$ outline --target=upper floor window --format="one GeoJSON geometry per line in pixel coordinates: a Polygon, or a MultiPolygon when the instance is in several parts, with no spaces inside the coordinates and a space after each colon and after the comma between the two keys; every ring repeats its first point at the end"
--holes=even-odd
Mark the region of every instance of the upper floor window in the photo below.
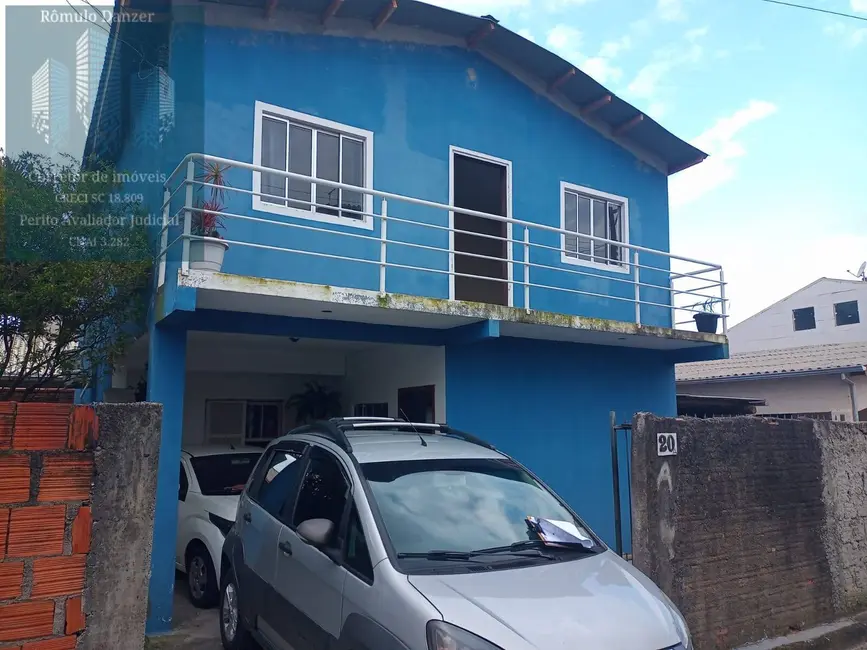
{"type": "Polygon", "coordinates": [[[611,270],[627,272],[628,255],[627,249],[612,243],[600,242],[583,236],[597,237],[626,244],[628,243],[628,202],[626,198],[563,182],[561,186],[561,228],[576,235],[565,234],[561,235],[561,260],[566,263],[598,266],[611,270]]]}
{"type": "MultiPolygon", "coordinates": [[[[373,136],[371,132],[257,101],[255,120],[254,163],[260,166],[365,188],[372,188],[373,136]]],[[[254,195],[253,209],[285,215],[372,229],[372,197],[359,192],[275,174],[255,172],[254,177],[254,190],[263,196],[254,195]]]]}
{"type": "Polygon", "coordinates": [[[834,309],[836,325],[839,326],[854,324],[858,324],[860,321],[858,306],[858,301],[846,301],[848,302],[837,303],[834,305],[834,309]]]}
{"type": "Polygon", "coordinates": [[[800,331],[816,329],[815,311],[813,307],[793,309],[793,323],[795,331],[800,331]]]}

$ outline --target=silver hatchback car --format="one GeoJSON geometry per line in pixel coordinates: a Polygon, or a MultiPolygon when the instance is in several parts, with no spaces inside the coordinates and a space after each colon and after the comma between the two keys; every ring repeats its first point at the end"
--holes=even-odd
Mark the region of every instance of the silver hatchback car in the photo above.
{"type": "Polygon", "coordinates": [[[302,427],[268,445],[241,497],[236,521],[223,546],[220,623],[225,650],[247,650],[256,642],[271,650],[570,650],[583,647],[610,650],[690,650],[688,627],[675,606],[651,581],[601,542],[568,506],[527,469],[486,442],[443,425],[420,424],[388,419],[344,418],[302,427]],[[582,543],[552,545],[543,541],[527,522],[529,517],[566,522],[584,538],[582,543]]]}

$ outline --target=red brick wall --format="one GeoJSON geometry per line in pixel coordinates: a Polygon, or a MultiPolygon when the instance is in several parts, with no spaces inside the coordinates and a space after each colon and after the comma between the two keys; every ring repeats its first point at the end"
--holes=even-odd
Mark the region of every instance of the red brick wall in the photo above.
{"type": "Polygon", "coordinates": [[[90,499],[93,474],[92,447],[97,435],[97,420],[93,408],[65,404],[0,402],[0,650],[72,650],[86,625],[82,604],[87,553],[90,547],[91,525],[90,499]]]}

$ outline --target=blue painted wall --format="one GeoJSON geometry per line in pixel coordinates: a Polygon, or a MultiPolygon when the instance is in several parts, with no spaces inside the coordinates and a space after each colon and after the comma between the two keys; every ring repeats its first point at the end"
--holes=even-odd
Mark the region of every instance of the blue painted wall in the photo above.
{"type": "MultiPolygon", "coordinates": [[[[179,98],[186,86],[199,84],[205,111],[180,114],[174,150],[189,140],[188,150],[253,162],[254,105],[258,100],[374,132],[374,188],[447,203],[449,145],[454,145],[513,161],[513,217],[559,227],[561,180],[629,197],[630,243],[668,251],[669,237],[666,177],[548,101],[478,54],[456,48],[310,35],[300,35],[185,24],[173,31],[171,68],[179,98]]],[[[224,272],[367,289],[378,289],[378,266],[246,247],[234,245],[226,255],[224,272]]],[[[232,219],[226,220],[226,238],[378,261],[379,242],[335,235],[340,232],[379,237],[379,223],[370,231],[263,213],[254,215],[322,229],[318,232],[232,219]]],[[[532,282],[631,299],[621,301],[534,288],[531,299],[532,308],[628,321],[634,320],[633,286],[609,278],[625,279],[624,275],[591,269],[604,278],[590,278],[533,268],[532,282]]],[[[420,242],[443,248],[445,252],[389,247],[390,262],[447,270],[447,233],[391,222],[389,239],[420,242]]],[[[388,269],[387,290],[441,298],[449,296],[447,275],[401,269],[388,269]]],[[[389,214],[446,226],[448,216],[443,211],[391,202],[389,214]]],[[[669,325],[668,308],[644,308],[642,323],[669,325]]],[[[561,267],[559,252],[534,248],[532,262],[561,267]]],[[[252,197],[235,193],[227,210],[251,215],[252,197]]],[[[252,173],[235,169],[228,177],[232,186],[252,189],[252,173]]],[[[559,247],[558,234],[533,232],[533,242],[559,247]]],[[[666,291],[644,288],[642,299],[667,304],[666,291]]],[[[644,270],[642,281],[667,286],[667,275],[644,270]]],[[[644,259],[645,264],[666,265],[666,258],[644,259]]],[[[523,292],[517,287],[514,304],[523,306],[523,292]]],[[[516,266],[515,277],[522,277],[522,267],[516,266]]],[[[519,246],[514,259],[523,259],[519,246]]]]}
{"type": "MultiPolygon", "coordinates": [[[[446,412],[448,424],[483,437],[527,466],[560,494],[611,547],[615,544],[609,412],[615,410],[619,422],[628,421],[636,411],[648,411],[665,416],[676,416],[674,365],[663,352],[510,338],[502,338],[469,346],[446,346],[446,412]]],[[[620,433],[623,534],[625,551],[631,553],[626,438],[620,433]]]]}

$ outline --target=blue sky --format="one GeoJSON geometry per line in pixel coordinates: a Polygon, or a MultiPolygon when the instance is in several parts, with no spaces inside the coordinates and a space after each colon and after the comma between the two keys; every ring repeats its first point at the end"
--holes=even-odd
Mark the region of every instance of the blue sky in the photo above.
{"type": "MultiPolygon", "coordinates": [[[[867,258],[867,117],[867,23],[753,0],[427,0],[439,5],[476,15],[492,14],[505,26],[553,50],[683,138],[712,155],[706,162],[670,178],[672,252],[724,265],[733,324],[823,275],[843,277],[867,258]]],[[[829,10],[867,16],[867,0],[793,0],[829,10]]]]}

